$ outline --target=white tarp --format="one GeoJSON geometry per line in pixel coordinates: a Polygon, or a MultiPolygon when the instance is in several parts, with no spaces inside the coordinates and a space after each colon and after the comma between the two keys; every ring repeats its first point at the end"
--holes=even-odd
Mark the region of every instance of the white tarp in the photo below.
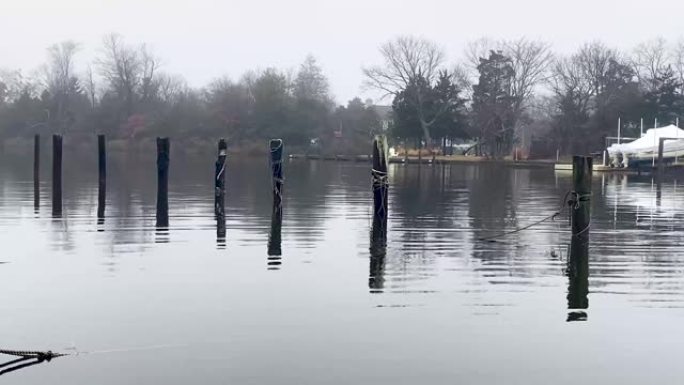
{"type": "MultiPolygon", "coordinates": [[[[648,129],[646,133],[640,138],[634,141],[627,143],[611,145],[607,150],[610,155],[616,155],[619,153],[625,155],[634,155],[646,153],[650,154],[658,151],[659,141],[660,138],[680,138],[684,141],[684,131],[673,124],[665,127],[648,129]]],[[[667,141],[665,143],[666,147],[672,143],[667,141]]]]}

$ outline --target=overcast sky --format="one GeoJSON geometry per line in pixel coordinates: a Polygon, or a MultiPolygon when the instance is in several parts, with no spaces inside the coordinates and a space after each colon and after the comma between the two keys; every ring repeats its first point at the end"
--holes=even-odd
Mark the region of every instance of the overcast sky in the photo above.
{"type": "Polygon", "coordinates": [[[641,41],[660,35],[672,41],[684,35],[681,19],[684,14],[684,1],[666,0],[575,0],[571,1],[545,0],[403,0],[352,0],[338,1],[316,0],[72,0],[0,0],[0,68],[21,69],[27,74],[45,60],[45,47],[69,38],[81,44],[82,49],[78,57],[81,67],[95,55],[105,34],[118,31],[129,43],[147,42],[163,60],[165,71],[183,75],[192,86],[201,86],[222,75],[238,78],[245,70],[266,67],[295,68],[309,52],[318,59],[329,79],[337,101],[343,103],[354,96],[375,96],[362,91],[362,66],[379,62],[378,46],[395,35],[412,34],[433,39],[447,50],[449,61],[459,61],[465,42],[482,36],[543,38],[552,43],[557,51],[570,52],[587,40],[600,39],[614,47],[627,49],[641,41]]]}

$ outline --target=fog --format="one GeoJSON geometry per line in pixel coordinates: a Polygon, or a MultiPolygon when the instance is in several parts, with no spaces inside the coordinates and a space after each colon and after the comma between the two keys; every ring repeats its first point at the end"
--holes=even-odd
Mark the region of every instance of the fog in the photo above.
{"type": "Polygon", "coordinates": [[[450,61],[459,61],[465,43],[484,35],[499,38],[519,37],[542,38],[552,44],[556,52],[571,52],[586,41],[598,39],[615,48],[628,49],[643,40],[657,36],[673,41],[680,37],[680,17],[684,12],[684,2],[663,0],[618,2],[581,0],[552,6],[544,0],[448,2],[433,0],[375,0],[371,2],[358,0],[339,1],[295,0],[284,2],[258,0],[244,1],[196,0],[191,1],[133,0],[1,0],[0,13],[0,49],[3,53],[0,68],[21,69],[28,73],[44,62],[46,47],[69,38],[80,44],[78,65],[91,62],[100,48],[103,35],[113,32],[120,33],[130,41],[147,42],[163,60],[163,71],[183,75],[192,86],[203,86],[213,79],[227,74],[235,79],[249,69],[272,67],[296,69],[308,53],[315,55],[330,80],[332,94],[340,104],[358,95],[377,98],[379,93],[360,89],[363,81],[361,67],[380,61],[378,47],[388,39],[401,34],[419,35],[434,41],[444,47],[450,61]]]}

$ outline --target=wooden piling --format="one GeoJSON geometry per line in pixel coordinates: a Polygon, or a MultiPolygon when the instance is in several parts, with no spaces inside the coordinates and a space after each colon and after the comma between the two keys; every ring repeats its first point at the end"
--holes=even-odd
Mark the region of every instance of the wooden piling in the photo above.
{"type": "Polygon", "coordinates": [[[106,148],[105,135],[98,135],[98,200],[97,217],[101,219],[105,217],[106,197],[106,148]]]}
{"type": "Polygon", "coordinates": [[[53,137],[53,147],[52,182],[52,212],[53,216],[58,217],[62,215],[62,144],[63,140],[61,135],[55,134],[53,137]]]}
{"type": "Polygon", "coordinates": [[[273,203],[274,208],[282,206],[283,170],[282,162],[283,148],[283,141],[280,139],[272,139],[269,144],[270,150],[270,164],[272,175],[272,181],[273,203]]]}
{"type": "Polygon", "coordinates": [[[34,193],[34,208],[38,209],[40,205],[40,135],[36,134],[34,137],[34,158],[33,171],[34,193]]]}
{"type": "Polygon", "coordinates": [[[573,206],[571,210],[572,220],[572,231],[573,237],[580,236],[585,236],[588,240],[588,235],[591,216],[591,185],[593,161],[591,157],[579,156],[573,156],[573,206]]]}
{"type": "Polygon", "coordinates": [[[219,219],[223,219],[225,214],[225,172],[227,152],[227,144],[224,139],[220,139],[218,143],[218,154],[215,166],[215,176],[214,180],[215,184],[215,216],[219,219]]]}
{"type": "Polygon", "coordinates": [[[573,190],[572,198],[569,203],[571,207],[572,234],[567,272],[569,279],[567,299],[569,311],[567,321],[587,320],[587,313],[578,309],[588,309],[588,303],[589,249],[589,233],[591,222],[591,197],[592,157],[573,156],[573,190]]]}
{"type": "Polygon", "coordinates": [[[157,191],[156,226],[159,227],[168,227],[169,223],[168,210],[168,175],[170,159],[170,143],[168,138],[161,138],[157,137],[157,165],[158,187],[157,191]]]}
{"type": "Polygon", "coordinates": [[[373,144],[373,155],[371,175],[372,175],[372,185],[374,208],[374,218],[378,218],[383,223],[387,221],[388,205],[388,189],[389,185],[388,180],[388,153],[387,142],[385,136],[379,135],[375,137],[373,144]]]}

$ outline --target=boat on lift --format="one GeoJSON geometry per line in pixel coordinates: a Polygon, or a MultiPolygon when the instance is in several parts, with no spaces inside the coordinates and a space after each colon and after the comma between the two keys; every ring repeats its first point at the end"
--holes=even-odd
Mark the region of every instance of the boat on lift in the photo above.
{"type": "Polygon", "coordinates": [[[675,162],[677,158],[684,156],[684,131],[675,125],[669,125],[664,127],[648,129],[641,137],[633,141],[625,143],[616,143],[608,147],[606,150],[608,157],[608,166],[616,168],[638,168],[642,166],[655,166],[658,159],[661,139],[663,139],[663,160],[666,164],[675,162]]]}

